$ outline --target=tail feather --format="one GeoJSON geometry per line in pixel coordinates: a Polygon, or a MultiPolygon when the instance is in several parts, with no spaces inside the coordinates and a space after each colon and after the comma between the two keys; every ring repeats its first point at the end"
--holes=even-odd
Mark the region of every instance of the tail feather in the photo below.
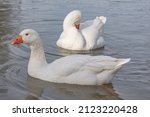
{"type": "Polygon", "coordinates": [[[99,18],[103,24],[105,24],[107,19],[105,18],[107,17],[101,16],[99,18]]]}
{"type": "Polygon", "coordinates": [[[112,73],[115,74],[122,68],[122,66],[130,61],[130,58],[126,59],[120,59],[118,63],[113,70],[112,73]]]}
{"type": "Polygon", "coordinates": [[[130,60],[130,58],[126,59],[120,59],[119,63],[118,63],[117,67],[121,66],[129,62],[130,60]]]}

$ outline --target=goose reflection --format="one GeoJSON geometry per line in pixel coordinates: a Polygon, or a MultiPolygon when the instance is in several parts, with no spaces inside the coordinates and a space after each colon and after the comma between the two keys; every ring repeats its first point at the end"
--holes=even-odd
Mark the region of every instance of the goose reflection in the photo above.
{"type": "Polygon", "coordinates": [[[118,95],[113,88],[112,84],[105,85],[99,86],[90,86],[78,85],[62,84],[47,82],[34,78],[33,78],[29,76],[27,80],[27,84],[28,94],[26,98],[24,99],[31,100],[41,99],[43,100],[50,99],[54,99],[58,100],[61,99],[63,100],[68,99],[75,100],[100,100],[111,100],[120,99],[118,95]]]}
{"type": "Polygon", "coordinates": [[[80,50],[75,51],[77,50],[69,50],[58,47],[57,46],[57,50],[60,55],[64,56],[76,54],[88,54],[95,55],[99,55],[103,54],[104,48],[104,47],[92,50],[88,50],[84,51],[80,50]]]}

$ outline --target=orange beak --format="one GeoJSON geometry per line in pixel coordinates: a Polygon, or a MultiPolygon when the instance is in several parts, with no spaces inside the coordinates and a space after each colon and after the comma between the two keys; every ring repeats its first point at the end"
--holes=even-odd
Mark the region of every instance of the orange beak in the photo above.
{"type": "Polygon", "coordinates": [[[75,24],[75,26],[79,31],[80,27],[80,24],[75,24]]]}
{"type": "Polygon", "coordinates": [[[22,36],[20,34],[17,38],[16,36],[16,39],[13,39],[11,43],[11,44],[15,45],[13,44],[18,44],[23,43],[22,36]]]}

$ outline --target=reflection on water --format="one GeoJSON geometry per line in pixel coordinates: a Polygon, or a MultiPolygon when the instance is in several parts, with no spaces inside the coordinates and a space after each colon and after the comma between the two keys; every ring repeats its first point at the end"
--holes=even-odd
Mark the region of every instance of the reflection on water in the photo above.
{"type": "Polygon", "coordinates": [[[27,95],[26,99],[119,99],[118,95],[117,95],[113,89],[112,85],[111,84],[107,85],[97,86],[88,86],[76,85],[62,84],[46,82],[39,80],[34,78],[28,77],[27,84],[27,88],[29,92],[28,97],[27,95]]]}
{"type": "Polygon", "coordinates": [[[150,33],[149,34],[150,26],[150,14],[149,16],[150,9],[149,7],[150,1],[144,0],[145,1],[137,0],[99,0],[101,1],[94,0],[90,1],[84,0],[80,1],[68,0],[54,0],[56,1],[48,0],[0,0],[0,70],[0,99],[150,99],[150,55],[149,51],[150,49],[150,39],[149,41],[150,33]],[[96,16],[101,15],[105,15],[108,19],[105,26],[104,37],[106,44],[105,48],[89,51],[80,52],[81,54],[102,55],[108,55],[116,57],[131,58],[131,62],[125,66],[123,68],[116,76],[113,80],[111,84],[100,86],[84,86],[63,84],[59,84],[51,83],[32,78],[27,75],[27,66],[29,58],[30,53],[30,49],[25,45],[12,46],[9,41],[16,36],[22,29],[27,28],[32,28],[38,31],[41,37],[43,42],[47,60],[49,63],[63,56],[79,53],[76,51],[71,51],[65,50],[61,48],[56,47],[56,42],[59,36],[62,31],[62,26],[63,20],[67,13],[74,9],[80,9],[83,13],[83,20],[92,19],[96,16]]]}
{"type": "Polygon", "coordinates": [[[80,51],[67,50],[59,47],[57,47],[58,50],[60,55],[63,56],[71,55],[76,54],[87,54],[94,55],[98,55],[103,53],[104,48],[101,48],[93,50],[82,51],[78,50],[80,51]]]}

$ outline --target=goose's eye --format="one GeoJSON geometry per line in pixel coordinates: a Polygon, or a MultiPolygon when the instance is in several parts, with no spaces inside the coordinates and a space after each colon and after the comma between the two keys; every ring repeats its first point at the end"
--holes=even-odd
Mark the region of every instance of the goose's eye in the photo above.
{"type": "Polygon", "coordinates": [[[27,36],[30,34],[28,33],[24,34],[27,36]]]}

